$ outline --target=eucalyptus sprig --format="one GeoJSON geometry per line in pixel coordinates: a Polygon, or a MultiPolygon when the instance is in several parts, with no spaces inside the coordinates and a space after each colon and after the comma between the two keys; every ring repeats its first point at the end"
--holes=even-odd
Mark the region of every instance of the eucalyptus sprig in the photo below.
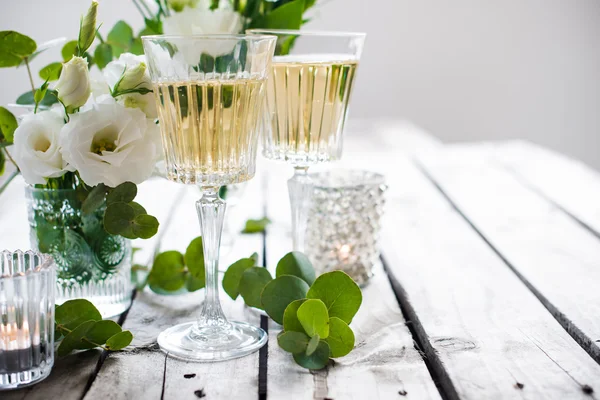
{"type": "Polygon", "coordinates": [[[84,299],[77,299],[67,301],[55,308],[55,341],[61,341],[57,351],[58,356],[65,356],[76,350],[85,350],[99,347],[104,350],[111,351],[121,350],[131,343],[133,336],[130,331],[123,331],[121,327],[116,322],[109,320],[103,320],[100,313],[92,303],[84,299]]]}

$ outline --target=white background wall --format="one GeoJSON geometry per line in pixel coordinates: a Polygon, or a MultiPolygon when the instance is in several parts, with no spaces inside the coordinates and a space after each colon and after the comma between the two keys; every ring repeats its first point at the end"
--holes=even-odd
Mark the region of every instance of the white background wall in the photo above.
{"type": "MultiPolygon", "coordinates": [[[[366,31],[368,36],[353,97],[351,117],[406,117],[447,142],[523,138],[539,143],[580,159],[600,170],[600,0],[317,0],[321,5],[306,28],[320,29],[366,31]]],[[[30,35],[40,43],[48,39],[61,36],[74,38],[77,32],[79,15],[87,9],[88,0],[3,0],[0,15],[0,30],[13,29],[30,35]]],[[[100,0],[100,21],[104,21],[104,33],[120,18],[141,27],[142,21],[130,0],[100,0]]],[[[27,89],[26,71],[2,69],[0,73],[0,105],[10,102],[27,89]]],[[[35,62],[38,69],[58,57],[58,49],[35,62]]]]}

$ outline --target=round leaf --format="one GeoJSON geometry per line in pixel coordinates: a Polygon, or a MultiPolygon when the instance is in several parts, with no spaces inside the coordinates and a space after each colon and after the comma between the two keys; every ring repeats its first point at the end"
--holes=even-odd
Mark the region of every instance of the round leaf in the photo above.
{"type": "Polygon", "coordinates": [[[184,271],[184,259],[182,254],[177,251],[166,251],[158,255],[155,260],[148,278],[148,283],[153,291],[156,291],[155,288],[169,292],[175,291],[180,289],[185,285],[186,279],[186,275],[184,271]]]}
{"type": "Polygon", "coordinates": [[[318,299],[308,299],[298,309],[297,313],[298,319],[308,336],[312,337],[317,335],[324,339],[328,337],[329,333],[329,317],[327,309],[324,303],[318,299]]]}
{"type": "Polygon", "coordinates": [[[189,271],[198,279],[205,280],[205,269],[203,247],[203,242],[202,237],[197,237],[191,241],[186,250],[185,254],[184,259],[189,271]]]}
{"type": "Polygon", "coordinates": [[[266,268],[260,267],[252,267],[245,270],[242,275],[239,286],[239,291],[246,304],[251,307],[262,308],[261,298],[261,294],[266,285],[272,280],[272,276],[266,268]]]}
{"type": "Polygon", "coordinates": [[[79,347],[82,338],[86,333],[96,322],[92,320],[82,323],[65,336],[61,342],[58,348],[57,352],[58,356],[64,356],[68,354],[79,347]]]}
{"type": "Polygon", "coordinates": [[[18,123],[16,118],[10,111],[3,107],[0,107],[0,133],[3,137],[5,142],[12,143],[14,139],[14,131],[18,128],[18,123]]]}
{"type": "Polygon", "coordinates": [[[135,217],[135,213],[133,208],[127,204],[122,202],[117,202],[109,205],[108,206],[105,212],[104,221],[104,226],[106,231],[111,234],[117,235],[129,227],[132,223],[135,217]]]}
{"type": "Polygon", "coordinates": [[[134,210],[135,215],[136,217],[139,215],[147,214],[145,208],[138,203],[136,202],[130,202],[129,204],[134,210]]]}
{"type": "Polygon", "coordinates": [[[316,350],[310,355],[307,355],[306,352],[302,353],[297,353],[293,355],[294,359],[296,363],[305,368],[313,370],[318,370],[324,368],[327,364],[329,360],[329,355],[330,351],[329,346],[326,342],[321,340],[318,345],[316,350]]]}
{"type": "MultiPolygon", "coordinates": [[[[59,102],[57,98],[50,90],[48,90],[39,105],[45,108],[47,108],[59,102]]],[[[26,92],[17,98],[16,102],[17,104],[22,105],[35,105],[34,95],[31,91],[26,92]]]]}
{"type": "Polygon", "coordinates": [[[106,65],[112,61],[113,55],[112,46],[107,43],[100,43],[96,48],[94,52],[94,58],[97,65],[101,70],[106,67],[106,65]]]}
{"type": "Polygon", "coordinates": [[[265,231],[266,227],[271,221],[267,218],[263,218],[259,220],[249,219],[246,221],[244,229],[243,228],[242,233],[249,234],[256,233],[260,233],[265,231]]]}
{"type": "Polygon", "coordinates": [[[130,182],[124,182],[113,189],[108,195],[106,199],[108,205],[113,203],[120,202],[129,203],[133,201],[137,194],[137,187],[134,183],[130,182]]]}
{"type": "Polygon", "coordinates": [[[133,223],[133,233],[138,237],[144,239],[148,239],[152,237],[156,234],[158,230],[159,224],[158,220],[153,216],[145,214],[141,215],[135,216],[135,209],[131,208],[134,212],[135,217],[133,223]]]}
{"type": "Polygon", "coordinates": [[[106,346],[108,350],[114,351],[123,349],[131,343],[133,336],[130,331],[122,331],[109,338],[106,342],[106,346]]]}
{"type": "Polygon", "coordinates": [[[305,333],[304,329],[298,318],[297,313],[298,309],[307,299],[300,299],[292,302],[286,307],[283,318],[283,326],[285,331],[292,331],[305,333]]]}
{"type": "Polygon", "coordinates": [[[331,317],[329,323],[330,329],[329,336],[326,340],[330,347],[331,357],[335,358],[344,356],[351,352],[354,347],[355,341],[355,337],[351,328],[342,320],[336,317],[331,317]]]}
{"type": "Polygon", "coordinates": [[[234,300],[238,297],[239,293],[239,288],[242,275],[247,269],[253,267],[255,264],[255,260],[251,258],[244,258],[235,262],[227,268],[224,274],[223,279],[222,285],[225,292],[234,300]]]}
{"type": "Polygon", "coordinates": [[[205,287],[205,280],[204,276],[202,279],[197,278],[191,274],[188,274],[187,279],[185,285],[187,291],[192,292],[196,291],[205,287]]]}
{"type": "Polygon", "coordinates": [[[66,43],[63,47],[61,51],[61,54],[64,62],[68,62],[74,55],[76,51],[77,47],[77,41],[73,40],[66,43]]]}
{"type": "Polygon", "coordinates": [[[103,321],[98,321],[86,332],[81,341],[78,348],[81,349],[90,349],[96,347],[93,343],[101,345],[105,344],[108,339],[122,330],[120,326],[116,322],[109,320],[101,320],[103,321]],[[83,340],[87,338],[87,341],[83,340]]]}
{"type": "Polygon", "coordinates": [[[264,289],[261,296],[261,301],[263,308],[272,319],[279,324],[283,324],[283,315],[286,308],[292,301],[305,298],[309,287],[303,280],[297,277],[288,275],[284,275],[275,279],[267,284],[264,289]]]}
{"type": "Polygon", "coordinates": [[[311,356],[317,349],[320,339],[319,335],[317,333],[315,336],[311,337],[311,338],[306,349],[306,354],[307,356],[311,356]]]}
{"type": "Polygon", "coordinates": [[[55,62],[47,65],[39,71],[39,75],[42,80],[47,81],[51,81],[58,80],[62,69],[62,63],[58,62],[55,62]]]}
{"type": "Polygon", "coordinates": [[[276,277],[284,275],[291,275],[296,276],[305,281],[308,285],[312,285],[316,277],[314,268],[306,255],[300,252],[294,251],[287,254],[278,262],[276,270],[276,277]]]}
{"type": "Polygon", "coordinates": [[[360,307],[362,300],[362,294],[357,284],[345,273],[341,271],[333,271],[320,275],[314,282],[307,294],[306,298],[319,299],[327,306],[329,317],[337,317],[349,324],[360,307]]]}
{"type": "Polygon", "coordinates": [[[293,354],[305,352],[309,343],[310,338],[306,334],[298,332],[285,332],[283,331],[278,334],[277,338],[279,346],[285,351],[289,352],[293,354]]]}
{"type": "Polygon", "coordinates": [[[56,307],[55,312],[55,320],[58,327],[63,327],[69,330],[73,330],[74,329],[84,322],[89,321],[99,321],[103,319],[100,313],[90,301],[83,299],[76,299],[74,300],[69,300],[56,307]]]}
{"type": "Polygon", "coordinates": [[[23,59],[34,53],[37,47],[36,42],[27,36],[14,31],[2,31],[0,34],[0,68],[18,66],[23,59]]]}

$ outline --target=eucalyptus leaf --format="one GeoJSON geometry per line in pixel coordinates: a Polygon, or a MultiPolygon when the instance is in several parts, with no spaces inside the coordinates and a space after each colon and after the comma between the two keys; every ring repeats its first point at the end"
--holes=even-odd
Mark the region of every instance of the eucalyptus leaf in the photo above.
{"type": "Polygon", "coordinates": [[[355,341],[355,337],[351,328],[342,320],[336,317],[332,317],[329,321],[330,330],[328,338],[326,340],[330,347],[330,356],[335,358],[344,356],[351,352],[354,347],[355,341]]]}
{"type": "Polygon", "coordinates": [[[266,227],[271,221],[267,218],[263,218],[258,220],[253,219],[249,219],[246,221],[244,229],[243,228],[242,233],[248,234],[255,233],[260,233],[265,231],[266,227]]]}
{"type": "Polygon", "coordinates": [[[104,217],[104,226],[106,231],[111,234],[117,235],[132,225],[132,221],[136,218],[134,209],[129,205],[123,202],[115,202],[107,206],[104,217]]]}
{"type": "Polygon", "coordinates": [[[0,141],[4,141],[9,143],[13,143],[14,139],[14,132],[18,127],[18,123],[16,118],[10,111],[3,107],[0,107],[0,141]]]}
{"type": "Polygon", "coordinates": [[[100,43],[96,48],[94,52],[94,56],[96,64],[100,70],[104,69],[113,59],[113,53],[112,46],[107,43],[100,43]]]}
{"type": "Polygon", "coordinates": [[[244,271],[241,277],[239,287],[239,293],[243,298],[246,305],[262,309],[261,294],[265,286],[272,280],[272,276],[266,268],[260,267],[251,267],[244,271]]]}
{"type": "Polygon", "coordinates": [[[143,55],[144,51],[142,42],[141,38],[137,37],[139,38],[134,38],[129,49],[129,52],[136,55],[143,55]]]}
{"type": "Polygon", "coordinates": [[[312,285],[316,277],[315,270],[307,256],[301,252],[294,251],[286,254],[278,263],[276,269],[276,277],[284,275],[293,275],[305,281],[308,285],[312,285]]]}
{"type": "Polygon", "coordinates": [[[120,350],[126,347],[130,344],[133,339],[133,335],[130,331],[126,330],[118,333],[108,339],[106,343],[106,347],[108,350],[115,351],[120,350]]]}
{"type": "Polygon", "coordinates": [[[0,150],[0,176],[2,176],[5,171],[6,158],[5,157],[4,152],[1,147],[0,150]]]}
{"type": "Polygon", "coordinates": [[[198,278],[191,274],[188,274],[185,285],[187,291],[192,292],[196,291],[205,287],[205,277],[203,276],[202,278],[198,278]]]}
{"type": "Polygon", "coordinates": [[[321,300],[317,299],[308,299],[298,308],[297,315],[299,320],[305,332],[311,337],[317,335],[324,339],[329,336],[329,317],[327,308],[321,300]]]}
{"type": "Polygon", "coordinates": [[[148,283],[153,291],[154,288],[164,290],[168,292],[176,291],[184,287],[186,280],[184,257],[179,251],[166,251],[158,255],[154,261],[151,271],[148,277],[148,283]]]}
{"type": "Polygon", "coordinates": [[[255,252],[249,257],[254,260],[256,266],[256,264],[257,264],[259,260],[259,256],[258,253],[255,252]]]}
{"type": "Polygon", "coordinates": [[[73,40],[68,42],[62,47],[61,51],[61,55],[63,59],[64,62],[68,62],[76,53],[77,51],[77,41],[73,40]]]}
{"type": "MultiPolygon", "coordinates": [[[[16,103],[20,105],[27,105],[34,106],[35,104],[34,94],[30,90],[17,98],[16,103]]],[[[49,90],[48,90],[42,101],[38,105],[48,108],[54,104],[58,103],[58,100],[54,94],[49,90]]]]}
{"type": "Polygon", "coordinates": [[[77,348],[80,349],[89,349],[105,344],[108,339],[114,335],[122,331],[121,326],[115,322],[110,320],[102,320],[94,323],[89,330],[87,330],[77,348]]]}
{"type": "Polygon", "coordinates": [[[263,308],[272,319],[279,324],[283,324],[283,315],[286,308],[292,301],[305,298],[309,287],[304,281],[297,277],[288,275],[284,275],[273,280],[266,285],[261,295],[261,301],[263,308]]]}
{"type": "Polygon", "coordinates": [[[0,34],[0,68],[11,67],[15,67],[19,65],[21,61],[34,53],[37,47],[36,42],[29,37],[14,31],[2,31],[0,34]]]}
{"type": "Polygon", "coordinates": [[[137,194],[137,187],[134,183],[130,182],[124,182],[113,189],[108,195],[106,199],[107,204],[109,205],[116,202],[120,202],[129,203],[134,200],[137,194]]]}
{"type": "Polygon", "coordinates": [[[128,51],[132,43],[134,36],[132,28],[124,21],[120,19],[113,27],[109,33],[107,37],[107,42],[113,46],[113,57],[119,57],[121,53],[128,51]]]}
{"type": "Polygon", "coordinates": [[[341,271],[333,271],[321,275],[318,277],[308,291],[306,297],[312,299],[320,299],[327,306],[329,317],[337,317],[349,324],[360,307],[362,300],[362,294],[359,287],[347,274],[341,271]]]}
{"type": "Polygon", "coordinates": [[[134,210],[134,218],[132,228],[135,235],[140,238],[144,239],[148,239],[152,237],[156,234],[158,230],[159,224],[158,220],[153,216],[145,214],[135,216],[135,209],[130,206],[131,209],[134,210]]]}
{"type": "Polygon", "coordinates": [[[61,357],[66,356],[74,350],[78,349],[80,345],[81,340],[87,332],[97,321],[89,320],[82,323],[75,328],[69,333],[65,335],[59,346],[57,350],[57,355],[61,357]]]}
{"type": "Polygon", "coordinates": [[[238,297],[239,293],[239,288],[241,279],[244,272],[251,267],[255,266],[256,262],[253,258],[244,258],[235,262],[227,268],[224,274],[222,285],[225,292],[234,300],[238,297]]]}
{"type": "Polygon", "coordinates": [[[147,214],[145,208],[138,203],[136,202],[130,202],[129,204],[134,210],[135,215],[136,217],[140,215],[147,214]]]}
{"type": "Polygon", "coordinates": [[[289,331],[281,331],[277,337],[278,345],[285,351],[293,354],[305,352],[309,343],[310,339],[306,334],[299,332],[289,331]]]}
{"type": "Polygon", "coordinates": [[[84,299],[75,299],[73,300],[69,300],[56,307],[55,312],[55,320],[58,328],[64,328],[70,330],[72,330],[84,322],[89,321],[99,321],[103,319],[100,313],[92,303],[84,299]]]}
{"type": "Polygon", "coordinates": [[[305,8],[305,0],[294,0],[276,8],[261,18],[257,18],[252,21],[251,27],[267,29],[291,29],[295,30],[299,29],[302,23],[302,18],[305,8]]]}
{"type": "Polygon", "coordinates": [[[317,349],[320,339],[319,335],[317,334],[312,337],[311,338],[306,349],[306,354],[307,356],[311,356],[317,349]]]}
{"type": "Polygon", "coordinates": [[[106,193],[109,188],[102,183],[100,183],[91,190],[85,199],[82,204],[82,212],[85,214],[90,214],[97,210],[105,201],[106,193]]]}
{"type": "Polygon", "coordinates": [[[297,312],[299,308],[307,299],[300,299],[292,302],[287,306],[284,312],[283,321],[283,326],[285,331],[292,331],[306,333],[301,323],[298,318],[297,312]]]}
{"type": "Polygon", "coordinates": [[[59,79],[62,68],[62,63],[58,62],[54,62],[47,65],[39,71],[39,77],[45,81],[54,81],[59,79]]]}
{"type": "Polygon", "coordinates": [[[305,353],[297,353],[293,355],[294,359],[296,363],[305,368],[313,370],[318,370],[324,368],[328,364],[330,351],[329,346],[326,342],[321,340],[318,344],[317,348],[310,356],[305,353]]]}

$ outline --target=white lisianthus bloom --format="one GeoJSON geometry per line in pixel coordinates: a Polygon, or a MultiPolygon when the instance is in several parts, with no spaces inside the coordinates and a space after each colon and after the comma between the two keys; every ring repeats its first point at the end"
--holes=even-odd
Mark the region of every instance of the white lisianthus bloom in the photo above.
{"type": "Polygon", "coordinates": [[[14,133],[14,157],[25,180],[29,184],[46,184],[46,178],[54,178],[62,176],[69,169],[60,151],[59,140],[61,130],[65,124],[60,112],[52,111],[44,111],[26,116],[14,133]]]}
{"type": "Polygon", "coordinates": [[[87,60],[81,57],[73,56],[68,62],[63,64],[62,70],[58,82],[54,88],[58,93],[58,97],[65,106],[71,110],[76,109],[84,105],[90,96],[91,92],[88,64],[87,60]]]}
{"type": "MultiPolygon", "coordinates": [[[[141,55],[139,56],[129,53],[124,53],[120,55],[119,59],[111,62],[104,68],[104,75],[106,82],[112,91],[125,90],[139,88],[152,89],[152,83],[147,69],[145,56],[141,55]]],[[[158,114],[154,97],[152,93],[143,94],[137,93],[129,93],[117,96],[117,100],[122,104],[130,108],[140,108],[150,118],[157,118],[158,114]]]]}
{"type": "Polygon", "coordinates": [[[90,109],[73,115],[69,123],[64,126],[61,132],[60,144],[63,157],[79,174],[86,184],[93,186],[103,183],[110,187],[115,187],[124,182],[128,181],[138,184],[151,177],[156,160],[161,156],[159,127],[140,110],[136,108],[128,108],[117,102],[110,96],[100,96],[90,109]]]}

